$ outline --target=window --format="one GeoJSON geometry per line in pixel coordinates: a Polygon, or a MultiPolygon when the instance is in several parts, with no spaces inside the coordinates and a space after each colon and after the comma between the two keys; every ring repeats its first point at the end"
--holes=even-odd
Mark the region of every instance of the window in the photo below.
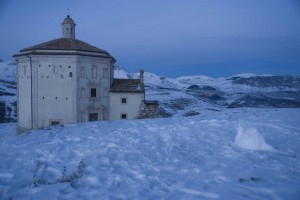
{"type": "Polygon", "coordinates": [[[83,98],[85,97],[85,90],[86,89],[82,88],[80,90],[80,97],[83,98]]]}
{"type": "Polygon", "coordinates": [[[24,65],[23,68],[24,75],[26,75],[26,65],[24,65]]]}
{"type": "Polygon", "coordinates": [[[57,67],[55,66],[51,67],[53,68],[53,73],[57,73],[57,67]]]}
{"type": "Polygon", "coordinates": [[[98,121],[98,113],[89,113],[89,121],[98,121]]]}
{"type": "Polygon", "coordinates": [[[80,72],[80,77],[83,78],[85,77],[85,68],[83,67],[81,67],[80,72]]]}
{"type": "Polygon", "coordinates": [[[92,77],[95,78],[97,77],[97,67],[98,66],[94,65],[92,67],[92,77]]]}
{"type": "Polygon", "coordinates": [[[108,68],[103,68],[103,78],[108,78],[108,68]]]}
{"type": "Polygon", "coordinates": [[[121,114],[121,119],[127,119],[127,114],[121,114]]]}
{"type": "Polygon", "coordinates": [[[91,97],[96,97],[96,88],[91,88],[91,97]]]}
{"type": "Polygon", "coordinates": [[[72,77],[72,72],[69,72],[69,77],[72,77]]]}
{"type": "Polygon", "coordinates": [[[108,97],[108,90],[109,89],[105,88],[103,90],[103,97],[108,97]]]}
{"type": "Polygon", "coordinates": [[[81,122],[85,122],[85,113],[81,113],[81,122]]]}
{"type": "Polygon", "coordinates": [[[122,104],[126,104],[127,103],[127,99],[125,98],[121,98],[121,102],[122,104]]]}
{"type": "Polygon", "coordinates": [[[50,124],[51,126],[60,125],[60,121],[51,121],[50,124]]]}

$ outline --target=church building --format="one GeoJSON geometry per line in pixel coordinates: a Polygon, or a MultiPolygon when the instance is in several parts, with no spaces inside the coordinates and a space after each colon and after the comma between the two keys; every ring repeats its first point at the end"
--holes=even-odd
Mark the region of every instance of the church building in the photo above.
{"type": "Polygon", "coordinates": [[[114,79],[114,69],[113,64],[117,61],[106,51],[96,47],[75,38],[75,24],[69,15],[62,21],[62,37],[21,50],[18,54],[14,55],[17,63],[17,86],[18,130],[20,132],[31,129],[42,128],[53,125],[93,121],[124,119],[132,119],[138,117],[139,107],[144,99],[145,93],[143,81],[143,70],[139,79],[114,79]]]}

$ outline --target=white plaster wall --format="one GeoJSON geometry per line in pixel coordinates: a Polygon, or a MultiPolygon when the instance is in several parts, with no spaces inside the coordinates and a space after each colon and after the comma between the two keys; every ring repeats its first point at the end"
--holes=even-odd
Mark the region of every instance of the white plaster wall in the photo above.
{"type": "Polygon", "coordinates": [[[36,91],[33,95],[37,97],[36,100],[37,107],[36,116],[33,116],[37,122],[37,128],[46,127],[50,125],[51,120],[58,121],[63,124],[70,123],[77,123],[76,114],[76,56],[38,56],[38,61],[35,65],[37,74],[36,78],[37,78],[35,86],[36,86],[36,91]],[[72,77],[70,77],[70,73],[72,73],[72,77]]]}
{"type": "Polygon", "coordinates": [[[137,118],[139,112],[139,108],[140,104],[144,97],[144,94],[142,93],[124,93],[110,92],[110,120],[116,120],[121,119],[121,114],[127,114],[127,119],[133,119],[137,118]],[[122,98],[127,98],[127,102],[126,104],[122,104],[121,101],[122,98]]]}
{"type": "Polygon", "coordinates": [[[77,67],[78,65],[77,72],[77,89],[78,93],[77,97],[79,102],[78,103],[78,113],[77,118],[79,122],[84,122],[88,121],[88,117],[89,113],[98,113],[99,120],[109,120],[109,94],[107,91],[107,95],[104,94],[104,89],[110,90],[110,69],[112,68],[111,64],[110,59],[105,58],[93,57],[80,56],[77,61],[77,67]],[[96,88],[97,92],[96,97],[91,97],[91,88],[96,88]],[[107,68],[108,73],[106,78],[103,73],[103,68],[107,68]],[[93,67],[97,68],[96,69],[96,74],[93,75],[93,67]],[[81,70],[84,69],[84,76],[81,75],[81,70]],[[81,90],[84,90],[84,96],[82,96],[81,90]]]}
{"type": "Polygon", "coordinates": [[[18,106],[17,104],[18,110],[18,128],[25,129],[31,129],[31,69],[30,65],[29,58],[25,57],[18,59],[17,66],[17,94],[18,106]]]}
{"type": "Polygon", "coordinates": [[[50,125],[52,121],[58,121],[62,124],[73,123],[88,121],[88,114],[97,112],[99,116],[99,120],[109,120],[109,95],[112,73],[112,60],[109,58],[101,58],[91,54],[91,56],[85,55],[33,55],[17,57],[18,63],[18,89],[18,128],[23,129],[42,128],[50,125]],[[97,98],[90,98],[90,90],[91,86],[97,88],[97,98]],[[97,70],[96,76],[92,76],[92,69],[94,65],[97,70]],[[81,69],[83,66],[85,70],[85,76],[81,78],[81,69]],[[107,77],[103,76],[103,68],[107,68],[107,77]],[[81,89],[85,88],[85,96],[81,98],[81,89]],[[107,95],[104,94],[104,88],[107,92],[107,95]],[[31,75],[31,65],[32,67],[32,78],[31,75]],[[85,114],[84,118],[81,117],[85,114]]]}

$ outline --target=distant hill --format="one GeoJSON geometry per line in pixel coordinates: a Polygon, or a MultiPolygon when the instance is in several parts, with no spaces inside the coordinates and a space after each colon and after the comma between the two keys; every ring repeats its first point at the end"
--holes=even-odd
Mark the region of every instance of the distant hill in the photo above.
{"type": "Polygon", "coordinates": [[[17,114],[16,107],[16,66],[15,62],[11,61],[6,61],[4,62],[0,62],[0,122],[15,122],[17,117],[16,112],[17,114]]]}
{"type": "Polygon", "coordinates": [[[236,75],[226,78],[212,78],[205,76],[187,76],[174,79],[160,76],[150,73],[145,73],[146,97],[150,99],[157,99],[160,103],[161,113],[164,116],[179,116],[194,115],[204,110],[221,110],[229,108],[247,107],[268,108],[300,108],[300,77],[290,76],[278,76],[266,75],[244,74],[236,75]]]}

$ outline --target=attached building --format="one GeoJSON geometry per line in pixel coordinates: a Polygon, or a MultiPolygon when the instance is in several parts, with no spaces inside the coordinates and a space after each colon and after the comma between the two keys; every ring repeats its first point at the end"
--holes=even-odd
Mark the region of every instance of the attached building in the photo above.
{"type": "MultiPolygon", "coordinates": [[[[144,79],[140,78],[142,79],[114,79],[110,90],[110,119],[112,120],[125,119],[130,119],[137,118],[139,115],[140,106],[141,102],[145,99],[145,96],[144,85],[142,81],[140,81],[144,79]]],[[[143,76],[143,72],[141,70],[141,77],[143,76]]]]}

